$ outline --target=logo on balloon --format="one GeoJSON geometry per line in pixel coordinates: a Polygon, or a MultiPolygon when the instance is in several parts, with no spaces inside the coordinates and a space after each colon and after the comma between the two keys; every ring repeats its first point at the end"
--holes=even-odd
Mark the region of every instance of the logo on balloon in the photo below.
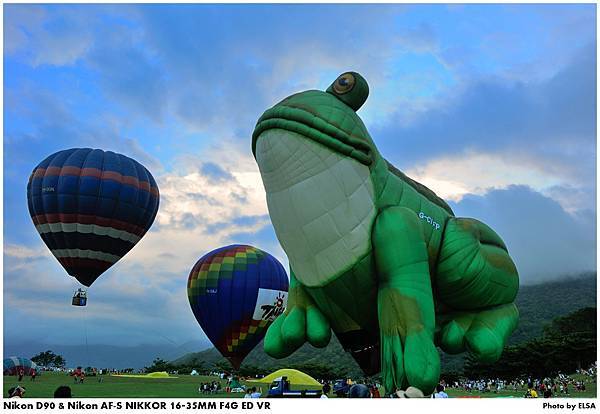
{"type": "Polygon", "coordinates": [[[260,288],[253,316],[253,320],[259,320],[272,321],[284,312],[287,304],[287,292],[269,289],[260,288]]]}
{"type": "Polygon", "coordinates": [[[440,224],[434,221],[432,217],[428,216],[422,212],[419,212],[419,215],[418,215],[420,219],[425,220],[430,224],[437,230],[441,229],[440,228],[440,224]]]}

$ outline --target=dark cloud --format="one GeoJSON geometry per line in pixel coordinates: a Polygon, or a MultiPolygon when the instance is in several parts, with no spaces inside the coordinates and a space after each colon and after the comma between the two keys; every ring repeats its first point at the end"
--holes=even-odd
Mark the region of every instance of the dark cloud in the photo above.
{"type": "Polygon", "coordinates": [[[193,214],[189,213],[184,213],[181,217],[178,224],[185,229],[190,230],[194,229],[200,225],[200,222],[193,214]]]}
{"type": "Polygon", "coordinates": [[[596,217],[594,213],[572,215],[568,213],[555,201],[525,186],[511,186],[506,189],[489,191],[485,196],[468,195],[458,203],[452,203],[455,215],[465,217],[473,217],[491,226],[504,240],[518,268],[522,284],[530,284],[563,276],[569,274],[596,269],[596,217]]]}
{"type": "Polygon", "coordinates": [[[204,162],[200,168],[200,173],[211,178],[212,180],[221,182],[234,180],[234,178],[231,173],[230,173],[217,164],[210,162],[204,162]]]}
{"type": "Polygon", "coordinates": [[[220,233],[225,231],[231,227],[231,223],[229,222],[220,221],[215,223],[207,224],[205,227],[205,232],[212,235],[220,233]]]}
{"type": "Polygon", "coordinates": [[[231,193],[231,196],[236,204],[247,204],[248,202],[247,196],[248,195],[244,194],[231,193]]]}

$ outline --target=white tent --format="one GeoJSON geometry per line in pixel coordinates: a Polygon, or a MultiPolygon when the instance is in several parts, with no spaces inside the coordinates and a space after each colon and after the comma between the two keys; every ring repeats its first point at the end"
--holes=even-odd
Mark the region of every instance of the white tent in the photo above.
{"type": "Polygon", "coordinates": [[[195,376],[199,375],[197,371],[194,369],[193,369],[190,375],[195,376]]]}

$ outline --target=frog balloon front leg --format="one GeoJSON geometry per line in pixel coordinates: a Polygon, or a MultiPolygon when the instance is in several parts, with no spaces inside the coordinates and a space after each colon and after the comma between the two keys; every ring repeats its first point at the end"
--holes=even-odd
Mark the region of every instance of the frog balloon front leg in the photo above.
{"type": "Polygon", "coordinates": [[[373,242],[377,272],[379,280],[378,303],[378,316],[380,328],[381,364],[384,386],[388,392],[408,385],[417,387],[426,393],[430,393],[437,384],[440,370],[440,359],[434,343],[435,316],[428,261],[427,248],[419,220],[415,212],[403,207],[391,207],[382,211],[377,217],[373,233],[373,242]]]}
{"type": "Polygon", "coordinates": [[[282,358],[290,355],[307,341],[312,345],[319,348],[327,346],[331,337],[331,329],[327,320],[317,307],[312,299],[306,292],[303,286],[299,284],[291,270],[288,304],[285,312],[277,318],[269,328],[264,341],[264,349],[267,354],[275,358],[282,358]]]}

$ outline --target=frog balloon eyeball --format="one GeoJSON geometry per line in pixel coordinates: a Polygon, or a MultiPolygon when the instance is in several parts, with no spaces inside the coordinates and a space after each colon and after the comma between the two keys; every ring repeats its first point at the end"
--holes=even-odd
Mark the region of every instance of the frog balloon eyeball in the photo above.
{"type": "Polygon", "coordinates": [[[326,92],[331,93],[354,110],[357,111],[365,102],[369,94],[369,86],[365,79],[359,74],[355,72],[346,72],[341,75],[327,88],[326,92]]]}

